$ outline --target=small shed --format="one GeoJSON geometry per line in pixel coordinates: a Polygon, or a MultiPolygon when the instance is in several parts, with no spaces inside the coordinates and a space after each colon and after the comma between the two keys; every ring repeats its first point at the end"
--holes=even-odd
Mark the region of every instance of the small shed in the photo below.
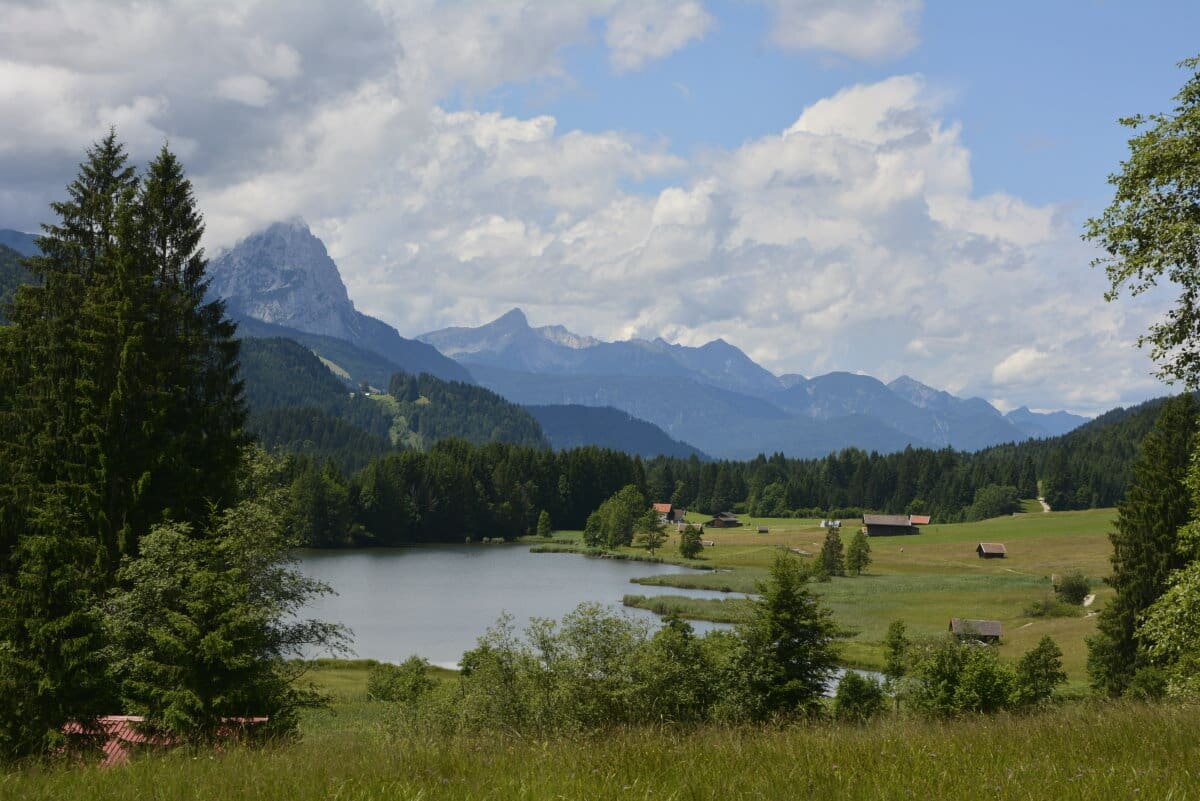
{"type": "Polygon", "coordinates": [[[905,535],[918,533],[918,529],[911,524],[909,516],[905,515],[895,515],[863,514],[863,522],[867,536],[882,536],[905,535]]]}
{"type": "Polygon", "coordinates": [[[931,523],[931,516],[927,515],[909,515],[909,523],[914,526],[927,525],[931,523]]]}
{"type": "Polygon", "coordinates": [[[978,557],[983,559],[994,558],[1006,558],[1006,546],[1001,543],[984,543],[982,542],[977,544],[976,550],[978,557]]]}
{"type": "Polygon", "coordinates": [[[729,528],[742,526],[741,522],[734,514],[727,512],[721,512],[705,523],[705,527],[716,528],[729,528]]]}
{"type": "Polygon", "coordinates": [[[986,643],[997,643],[1001,640],[1002,629],[1000,621],[951,618],[949,629],[955,636],[961,640],[971,639],[986,643]]]}
{"type": "Polygon", "coordinates": [[[769,528],[763,525],[759,525],[757,529],[757,533],[761,534],[765,534],[769,533],[769,528]]]}

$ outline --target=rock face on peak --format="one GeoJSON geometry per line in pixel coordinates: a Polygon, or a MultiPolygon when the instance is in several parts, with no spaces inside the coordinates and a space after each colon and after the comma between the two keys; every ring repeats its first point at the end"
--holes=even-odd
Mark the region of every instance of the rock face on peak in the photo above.
{"type": "Polygon", "coordinates": [[[394,328],[355,309],[338,270],[323,244],[301,220],[275,223],[251,235],[209,263],[210,293],[226,299],[229,315],[235,319],[249,319],[294,330],[343,340],[378,354],[409,373],[427,372],[442,379],[472,382],[467,370],[426,344],[402,338],[394,328]]]}
{"type": "Polygon", "coordinates": [[[211,262],[209,268],[210,292],[226,299],[229,313],[312,333],[353,340],[362,328],[361,315],[354,308],[336,265],[329,256],[323,243],[300,221],[273,224],[261,231],[249,236],[211,262]]]}

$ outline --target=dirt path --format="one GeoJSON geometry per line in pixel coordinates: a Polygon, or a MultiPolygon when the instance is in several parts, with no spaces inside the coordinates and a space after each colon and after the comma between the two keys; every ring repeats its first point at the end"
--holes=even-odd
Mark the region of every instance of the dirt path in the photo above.
{"type": "Polygon", "coordinates": [[[1051,510],[1051,508],[1044,498],[1039,496],[1037,499],[1041,505],[1044,513],[1049,513],[1051,510]]]}

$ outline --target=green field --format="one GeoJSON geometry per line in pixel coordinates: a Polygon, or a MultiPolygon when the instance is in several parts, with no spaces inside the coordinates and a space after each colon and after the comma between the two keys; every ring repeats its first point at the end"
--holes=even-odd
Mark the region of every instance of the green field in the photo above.
{"type": "MultiPolygon", "coordinates": [[[[1109,572],[1110,545],[1107,535],[1116,510],[1022,514],[975,523],[924,526],[920,535],[871,539],[873,562],[864,576],[811,584],[832,609],[838,622],[855,633],[843,646],[844,663],[873,668],[882,665],[882,639],[891,620],[903,619],[913,635],[931,635],[946,631],[950,617],[993,619],[1003,622],[1002,656],[1014,659],[1049,633],[1064,651],[1064,665],[1074,687],[1085,684],[1086,638],[1095,628],[1094,614],[1112,595],[1101,579],[1109,572]],[[1078,569],[1091,578],[1097,598],[1079,617],[1030,618],[1024,612],[1032,602],[1052,595],[1051,576],[1078,569]],[[976,557],[974,546],[981,541],[1005,543],[1009,551],[1006,559],[983,560],[976,557]]],[[[752,593],[779,550],[818,553],[825,533],[816,520],[742,518],[746,525],[736,529],[705,529],[703,537],[715,544],[704,551],[702,564],[714,569],[699,573],[650,577],[637,582],[645,587],[685,587],[752,593]],[[768,534],[756,533],[759,526],[768,527],[768,534]]],[[[688,599],[662,600],[645,591],[648,597],[636,605],[663,611],[670,609],[685,617],[723,621],[733,619],[734,607],[723,602],[688,599]]],[[[677,562],[677,539],[673,538],[658,554],[677,562]]],[[[859,524],[848,519],[840,532],[847,543],[859,524]]],[[[622,549],[629,553],[646,553],[638,549],[622,549]]]]}
{"type": "Polygon", "coordinates": [[[302,740],[255,750],[234,748],[221,753],[181,751],[137,758],[131,765],[117,769],[46,767],[0,774],[0,798],[27,801],[181,799],[262,799],[275,801],[445,799],[597,800],[602,799],[820,799],[827,801],[899,799],[1053,799],[1057,801],[1200,798],[1200,708],[1078,704],[1028,717],[1005,715],[941,722],[891,716],[864,726],[818,723],[785,727],[673,727],[625,729],[553,739],[427,737],[406,731],[397,709],[366,699],[364,666],[347,663],[314,671],[313,677],[336,696],[331,708],[304,716],[302,740]]]}

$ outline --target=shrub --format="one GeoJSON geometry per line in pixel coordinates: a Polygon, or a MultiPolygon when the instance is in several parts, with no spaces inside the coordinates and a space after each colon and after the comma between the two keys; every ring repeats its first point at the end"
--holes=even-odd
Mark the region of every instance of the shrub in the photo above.
{"type": "Polygon", "coordinates": [[[1168,687],[1168,677],[1164,671],[1156,667],[1148,666],[1138,669],[1130,680],[1125,692],[1126,696],[1135,700],[1146,701],[1159,701],[1165,697],[1168,687]]]}
{"type": "Polygon", "coordinates": [[[1074,605],[1057,600],[1054,596],[1049,596],[1043,599],[1035,600],[1024,609],[1024,615],[1028,617],[1078,617],[1083,613],[1079,605],[1074,605]]]}
{"type": "Polygon", "coordinates": [[[1091,591],[1091,585],[1089,579],[1081,572],[1077,570],[1069,573],[1061,579],[1055,590],[1056,596],[1066,603],[1080,606],[1091,591]]]}
{"type": "Polygon", "coordinates": [[[1037,646],[1022,656],[1016,667],[1015,703],[1019,705],[1030,706],[1044,703],[1050,699],[1056,687],[1066,681],[1067,677],[1063,669],[1061,660],[1062,652],[1052,638],[1047,635],[1042,638],[1037,646]]]}
{"type": "Polygon", "coordinates": [[[679,549],[680,555],[688,559],[696,559],[703,550],[703,545],[701,535],[701,531],[698,527],[688,524],[681,533],[679,549]]]}
{"type": "Polygon", "coordinates": [[[381,663],[373,667],[369,673],[367,689],[370,698],[379,701],[406,703],[416,703],[435,685],[429,674],[430,665],[427,660],[417,656],[412,656],[399,665],[381,663]]]}
{"type": "Polygon", "coordinates": [[[886,701],[882,686],[874,679],[851,670],[844,673],[838,685],[833,704],[834,715],[837,719],[854,722],[863,722],[884,710],[886,701]]]}

